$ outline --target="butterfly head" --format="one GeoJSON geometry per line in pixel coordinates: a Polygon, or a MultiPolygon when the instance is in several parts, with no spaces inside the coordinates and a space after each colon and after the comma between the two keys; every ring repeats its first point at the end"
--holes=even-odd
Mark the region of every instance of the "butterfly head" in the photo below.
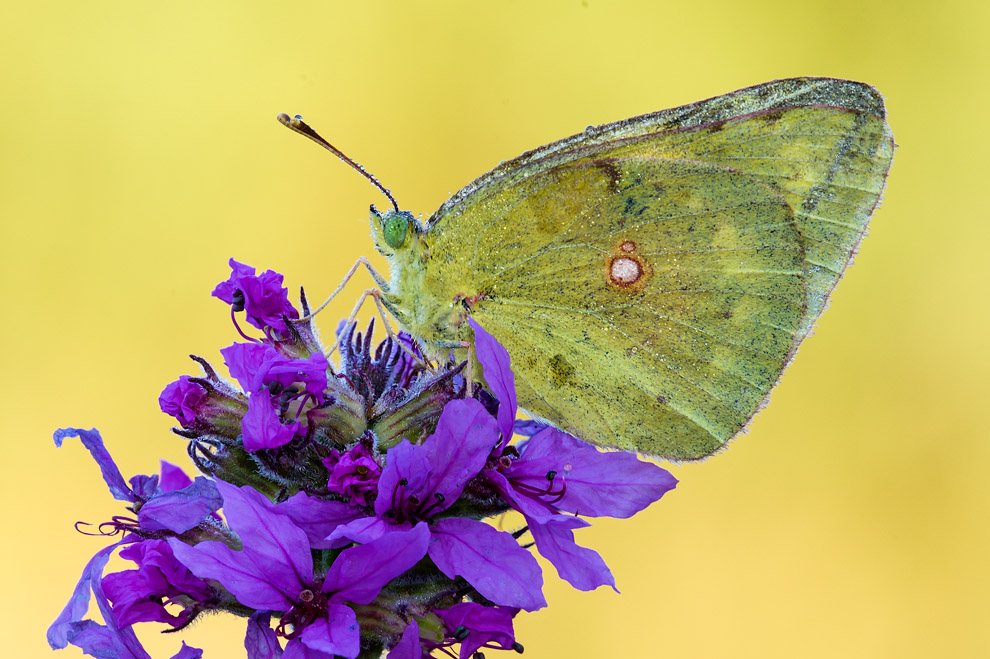
{"type": "Polygon", "coordinates": [[[419,224],[410,212],[390,210],[381,213],[372,205],[370,217],[373,237],[378,251],[384,255],[389,256],[412,245],[417,239],[420,232],[419,224]]]}

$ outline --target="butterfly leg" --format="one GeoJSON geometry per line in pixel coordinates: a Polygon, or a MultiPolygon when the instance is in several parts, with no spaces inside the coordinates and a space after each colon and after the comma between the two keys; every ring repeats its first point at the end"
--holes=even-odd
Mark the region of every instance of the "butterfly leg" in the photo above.
{"type": "Polygon", "coordinates": [[[462,344],[467,350],[466,383],[466,396],[469,398],[473,397],[473,386],[474,382],[473,375],[474,351],[474,346],[472,342],[468,341],[464,341],[462,344]]]}
{"type": "MultiPolygon", "coordinates": [[[[337,287],[325,300],[322,304],[309,314],[301,318],[291,320],[291,322],[298,323],[309,321],[321,311],[340,293],[351,278],[362,264],[366,267],[377,285],[383,287],[387,285],[386,279],[374,268],[366,257],[361,256],[353,265],[345,275],[340,283],[337,287]]],[[[362,301],[367,294],[361,298],[362,301]]]]}
{"type": "MultiPolygon", "coordinates": [[[[389,321],[387,312],[381,300],[381,290],[377,288],[371,288],[364,291],[360,296],[351,313],[345,321],[345,327],[354,322],[362,305],[369,296],[374,299],[378,313],[388,337],[392,340],[403,350],[414,359],[424,364],[431,372],[436,370],[430,362],[417,355],[395,335],[389,321]]],[[[328,358],[338,347],[344,333],[340,333],[330,348],[324,353],[328,358]]],[[[355,270],[358,264],[354,265],[350,274],[355,270]]],[[[334,295],[339,292],[335,290],[334,295]]],[[[315,313],[307,317],[312,317],[315,313]]]]}

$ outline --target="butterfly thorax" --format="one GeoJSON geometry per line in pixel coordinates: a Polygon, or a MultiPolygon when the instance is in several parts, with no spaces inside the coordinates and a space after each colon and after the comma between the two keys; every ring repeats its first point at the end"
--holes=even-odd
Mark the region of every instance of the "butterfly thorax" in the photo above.
{"type": "Polygon", "coordinates": [[[424,343],[424,348],[436,355],[445,349],[461,345],[472,336],[464,321],[474,306],[484,295],[473,290],[471,273],[462,267],[462,262],[448,255],[435,253],[431,248],[428,233],[409,213],[389,211],[380,215],[373,212],[371,217],[372,231],[378,251],[388,259],[391,277],[388,286],[383,292],[383,302],[402,328],[424,343]]]}

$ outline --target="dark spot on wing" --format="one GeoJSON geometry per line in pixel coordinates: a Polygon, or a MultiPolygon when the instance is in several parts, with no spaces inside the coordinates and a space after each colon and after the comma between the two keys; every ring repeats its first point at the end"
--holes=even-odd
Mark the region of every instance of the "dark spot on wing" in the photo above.
{"type": "Polygon", "coordinates": [[[608,177],[608,189],[611,194],[615,194],[619,192],[619,182],[622,176],[622,172],[613,160],[595,160],[593,164],[608,177]]]}
{"type": "Polygon", "coordinates": [[[549,369],[548,373],[550,381],[557,387],[572,384],[575,373],[575,369],[562,354],[555,354],[549,361],[549,369]]]}
{"type": "Polygon", "coordinates": [[[761,114],[756,116],[756,119],[765,123],[768,125],[772,125],[776,123],[781,119],[783,115],[783,111],[779,110],[775,110],[761,114]]]}

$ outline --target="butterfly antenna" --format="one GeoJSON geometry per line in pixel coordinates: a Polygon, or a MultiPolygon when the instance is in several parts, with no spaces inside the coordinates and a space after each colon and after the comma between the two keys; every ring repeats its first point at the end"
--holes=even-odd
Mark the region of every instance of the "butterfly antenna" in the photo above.
{"type": "Polygon", "coordinates": [[[389,190],[384,187],[373,175],[367,172],[364,168],[328,142],[302,120],[300,114],[290,118],[287,113],[280,113],[277,117],[278,121],[290,129],[312,140],[328,150],[368,179],[374,185],[390,200],[396,212],[400,211],[399,206],[389,190]]]}

